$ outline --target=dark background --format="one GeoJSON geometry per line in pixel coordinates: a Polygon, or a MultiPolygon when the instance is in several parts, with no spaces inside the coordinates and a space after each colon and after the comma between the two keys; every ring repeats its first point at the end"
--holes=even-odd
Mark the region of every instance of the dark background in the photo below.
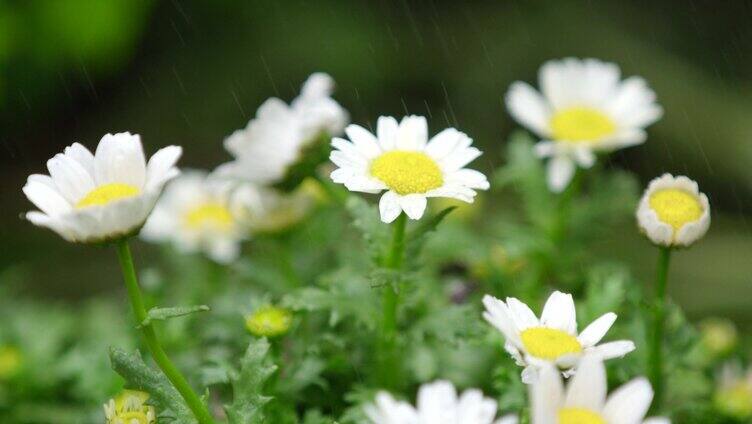
{"type": "MultiPolygon", "coordinates": [[[[634,170],[644,183],[661,172],[685,173],[697,180],[712,201],[714,222],[704,242],[676,256],[672,272],[672,295],[695,317],[716,313],[751,322],[752,269],[749,209],[752,192],[752,48],[751,3],[739,1],[437,1],[277,1],[3,0],[0,4],[0,210],[0,285],[6,272],[21,272],[30,295],[73,300],[119,287],[117,264],[110,251],[90,246],[70,246],[49,231],[37,229],[18,217],[32,206],[20,192],[27,174],[45,172],[44,161],[76,140],[93,149],[103,133],[125,131],[140,133],[149,154],[167,143],[185,146],[182,166],[212,168],[228,158],[220,144],[233,129],[244,126],[264,99],[274,95],[289,101],[311,71],[328,71],[339,84],[335,97],[350,111],[353,122],[369,125],[380,115],[426,114],[434,132],[451,124],[470,134],[486,153],[476,165],[487,170],[502,164],[505,139],[515,126],[503,108],[502,96],[515,79],[535,82],[537,69],[545,60],[567,56],[594,57],[619,63],[625,75],[642,75],[651,83],[667,113],[650,131],[646,145],[612,155],[608,165],[634,170]]],[[[655,253],[630,225],[593,249],[634,264],[637,274],[649,280],[655,253]]],[[[139,261],[148,261],[148,250],[136,249],[139,261]]]]}

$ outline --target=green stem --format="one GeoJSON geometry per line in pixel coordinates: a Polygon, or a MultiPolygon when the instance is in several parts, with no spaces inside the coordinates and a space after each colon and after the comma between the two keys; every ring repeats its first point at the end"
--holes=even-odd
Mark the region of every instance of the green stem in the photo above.
{"type": "Polygon", "coordinates": [[[317,172],[313,172],[313,177],[319,184],[322,188],[328,197],[334,201],[338,206],[345,206],[348,196],[347,191],[343,190],[340,186],[336,184],[327,177],[321,175],[317,172]]]}
{"type": "MultiPolygon", "coordinates": [[[[383,288],[382,309],[382,324],[381,335],[382,347],[381,351],[383,363],[380,372],[383,378],[383,384],[388,388],[393,388],[398,376],[396,360],[396,338],[397,316],[398,294],[390,284],[383,288]]],[[[404,258],[407,216],[402,212],[392,225],[393,231],[391,245],[383,262],[383,266],[388,269],[397,270],[401,269],[404,258]]]]}
{"type": "Polygon", "coordinates": [[[649,368],[648,373],[655,393],[652,404],[653,410],[659,410],[662,404],[664,391],[663,348],[664,329],[666,308],[667,279],[671,252],[670,247],[661,247],[657,266],[657,270],[655,286],[654,311],[654,319],[652,323],[652,330],[647,333],[652,335],[649,346],[649,359],[648,364],[649,368]]]}
{"type": "Polygon", "coordinates": [[[117,251],[123,275],[133,312],[137,321],[140,326],[146,342],[154,360],[181,395],[197,419],[200,424],[213,424],[214,421],[206,407],[190,386],[185,378],[169,359],[160,344],[152,324],[142,325],[147,317],[147,313],[137,278],[133,261],[127,239],[123,239],[117,242],[117,251]]]}

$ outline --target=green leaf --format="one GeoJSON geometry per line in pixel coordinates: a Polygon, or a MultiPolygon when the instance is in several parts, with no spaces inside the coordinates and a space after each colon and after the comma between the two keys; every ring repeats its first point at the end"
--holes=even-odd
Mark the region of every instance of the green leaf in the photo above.
{"type": "Polygon", "coordinates": [[[192,306],[182,306],[162,308],[152,308],[148,311],[147,318],[139,325],[142,327],[150,325],[152,321],[159,320],[161,321],[169,319],[183,316],[199,312],[205,312],[210,310],[209,306],[205,305],[194,305],[192,306]]]}
{"type": "Polygon", "coordinates": [[[389,243],[390,237],[389,226],[381,222],[379,212],[375,206],[371,205],[362,198],[357,196],[352,196],[347,200],[346,207],[352,218],[354,226],[360,231],[374,262],[379,263],[385,246],[389,243]]]}
{"type": "Polygon", "coordinates": [[[162,373],[147,366],[139,354],[129,354],[121,349],[111,347],[109,354],[113,370],[125,379],[128,387],[150,393],[150,403],[155,406],[161,422],[165,420],[171,420],[176,423],[185,424],[197,423],[192,413],[177,391],[162,373]]]}
{"type": "Polygon", "coordinates": [[[264,406],[273,398],[263,395],[263,387],[267,380],[276,371],[277,366],[271,363],[269,356],[270,345],[266,338],[253,340],[249,345],[241,362],[240,371],[234,370],[230,373],[230,377],[233,390],[233,403],[224,407],[230,424],[253,424],[265,422],[264,406]]]}

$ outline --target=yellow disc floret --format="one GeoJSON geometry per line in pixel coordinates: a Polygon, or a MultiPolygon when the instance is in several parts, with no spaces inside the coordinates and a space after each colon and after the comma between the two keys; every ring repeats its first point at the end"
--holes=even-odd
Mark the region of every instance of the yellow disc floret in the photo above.
{"type": "Polygon", "coordinates": [[[558,415],[558,424],[606,424],[605,419],[599,414],[588,409],[582,408],[564,408],[559,410],[558,415]]]}
{"type": "Polygon", "coordinates": [[[681,189],[663,189],[655,192],[650,196],[649,203],[650,207],[655,211],[658,216],[659,220],[671,226],[677,231],[687,224],[699,220],[703,213],[703,208],[697,196],[681,189]]]}
{"type": "Polygon", "coordinates": [[[544,327],[531,327],[521,333],[521,339],[527,353],[538,358],[549,360],[555,360],[562,356],[572,354],[580,354],[582,351],[582,346],[576,338],[570,334],[561,330],[544,327]]]}
{"type": "Polygon", "coordinates": [[[231,230],[234,220],[230,211],[225,205],[218,203],[206,203],[190,209],[184,216],[184,224],[187,229],[194,230],[207,230],[221,232],[226,232],[231,230]]]}
{"type": "Polygon", "coordinates": [[[554,139],[564,141],[579,143],[597,142],[603,138],[614,134],[617,128],[615,122],[608,116],[597,109],[585,107],[571,107],[555,113],[550,122],[551,131],[554,139]]]}
{"type": "Polygon", "coordinates": [[[104,405],[106,424],[156,424],[156,413],[153,407],[145,404],[149,397],[148,393],[132,390],[125,390],[116,397],[104,405]]]}
{"type": "Polygon", "coordinates": [[[265,306],[258,309],[246,318],[246,328],[253,334],[260,337],[276,337],[284,334],[288,331],[292,321],[292,315],[290,311],[286,309],[272,306],[265,306]]]}
{"type": "Polygon", "coordinates": [[[422,152],[394,150],[383,154],[372,161],[370,168],[371,174],[385,184],[393,191],[401,195],[424,193],[443,185],[443,174],[437,163],[429,156],[422,152]]]}
{"type": "Polygon", "coordinates": [[[77,202],[76,207],[79,208],[83,208],[93,206],[102,206],[110,203],[119,200],[136,196],[140,194],[140,190],[134,186],[122,183],[110,183],[99,186],[92,190],[84,197],[77,202]]]}

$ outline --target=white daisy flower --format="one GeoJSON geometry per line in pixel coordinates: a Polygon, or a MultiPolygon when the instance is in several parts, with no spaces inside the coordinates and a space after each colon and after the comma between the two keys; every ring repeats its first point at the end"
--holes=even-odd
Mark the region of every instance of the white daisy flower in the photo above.
{"type": "Polygon", "coordinates": [[[439,381],[423,385],[418,391],[417,408],[405,402],[396,400],[389,394],[385,392],[378,393],[374,404],[367,405],[364,410],[371,423],[378,424],[518,424],[517,417],[509,415],[494,421],[497,410],[497,403],[493,399],[487,398],[477,389],[470,389],[464,392],[458,397],[457,391],[449,381],[439,381]]]}
{"type": "Polygon", "coordinates": [[[708,229],[711,221],[709,201],[706,195],[700,192],[696,182],[684,176],[675,177],[668,173],[651,181],[641,199],[636,213],[638,224],[642,232],[655,244],[668,247],[675,246],[689,246],[704,236],[708,229]]]}
{"type": "Polygon", "coordinates": [[[52,229],[68,241],[86,243],[106,241],[126,236],[138,231],[152,210],[165,183],[180,173],[175,165],[182,152],[179,146],[170,146],[157,151],[146,164],[140,137],[129,133],[106,134],[101,140],[94,155],[81,144],[75,143],[48,161],[47,165],[50,175],[33,174],[29,177],[23,191],[29,200],[42,211],[27,212],[26,218],[34,224],[52,229]]]}
{"type": "Polygon", "coordinates": [[[393,117],[379,117],[377,125],[377,136],[358,125],[351,125],[344,129],[350,141],[335,137],[331,143],[335,149],[329,158],[339,167],[330,175],[334,182],[344,184],[349,190],[368,193],[387,192],[382,195],[379,206],[382,222],[389,223],[393,221],[403,212],[411,219],[422,218],[429,197],[449,197],[472,203],[477,191],[489,189],[489,183],[482,173],[464,167],[482,154],[477,148],[471,147],[472,141],[467,135],[453,128],[447,128],[429,140],[426,118],[418,116],[407,116],[398,124],[393,117]]]}
{"type": "Polygon", "coordinates": [[[188,171],[169,184],[141,232],[142,239],[154,242],[172,242],[180,251],[188,253],[203,252],[215,262],[228,263],[236,259],[240,251],[240,243],[247,237],[247,229],[241,224],[239,213],[231,207],[230,198],[235,185],[227,181],[222,181],[212,178],[202,171],[188,171]]]}
{"type": "Polygon", "coordinates": [[[636,345],[631,341],[616,341],[598,345],[617,318],[616,314],[609,312],[598,318],[578,334],[575,305],[571,295],[556,291],[547,300],[539,320],[528,306],[515,298],[507,298],[506,303],[490,295],[483,296],[485,311],[482,316],[505,336],[505,348],[515,360],[518,365],[525,367],[522,376],[523,382],[530,384],[534,382],[541,367],[553,364],[566,371],[565,375],[570,375],[583,354],[593,354],[603,359],[621,357],[634,350],[636,345]]]}
{"type": "Polygon", "coordinates": [[[667,418],[652,418],[644,420],[653,398],[653,391],[647,379],[638,378],[627,383],[607,396],[607,379],[605,367],[599,358],[587,355],[581,362],[580,368],[565,390],[560,373],[550,365],[542,369],[540,379],[531,387],[531,424],[671,424],[667,418]]]}
{"type": "Polygon", "coordinates": [[[575,165],[585,168],[591,167],[595,161],[594,152],[612,150],[643,143],[647,137],[644,128],[658,120],[664,111],[656,102],[656,95],[642,78],[634,76],[620,81],[620,69],[616,64],[590,59],[568,59],[549,61],[542,66],[539,72],[540,93],[528,84],[519,81],[512,84],[506,96],[507,108],[514,119],[534,132],[543,140],[536,145],[536,154],[541,157],[549,157],[547,177],[549,187],[552,191],[561,192],[569,183],[575,172],[575,165]]]}
{"type": "Polygon", "coordinates": [[[320,136],[328,137],[341,134],[349,119],[347,112],[335,101],[330,97],[334,87],[334,81],[329,75],[322,73],[314,73],[306,81],[299,96],[289,105],[277,98],[270,98],[259,107],[255,118],[251,120],[245,128],[236,131],[224,140],[224,146],[235,158],[232,162],[222,165],[218,170],[220,174],[242,179],[259,184],[273,184],[281,182],[287,175],[291,168],[306,158],[307,149],[312,148],[320,136]]]}

